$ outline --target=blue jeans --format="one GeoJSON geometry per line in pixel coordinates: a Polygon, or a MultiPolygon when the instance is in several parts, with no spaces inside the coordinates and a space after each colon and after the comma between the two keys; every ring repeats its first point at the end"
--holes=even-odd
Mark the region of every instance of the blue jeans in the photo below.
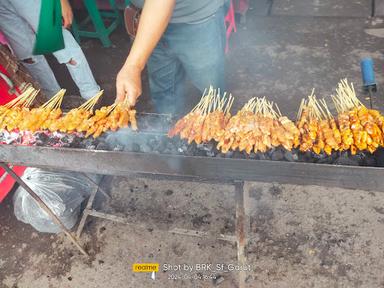
{"type": "Polygon", "coordinates": [[[147,65],[149,77],[150,92],[158,113],[168,113],[175,114],[184,103],[186,78],[188,77],[197,88],[202,92],[211,85],[215,88],[219,88],[224,91],[224,66],[225,61],[224,57],[225,39],[224,6],[213,15],[203,20],[192,23],[169,24],[164,34],[152,54],[147,65]]]}
{"type": "MultiPolygon", "coordinates": [[[[35,32],[38,26],[40,13],[41,0],[0,0],[0,28],[7,38],[15,55],[21,60],[30,59],[29,62],[21,61],[24,65],[39,84],[46,95],[50,97],[57,93],[60,87],[53,73],[44,56],[40,55],[33,55],[32,53],[35,40],[35,32]]],[[[63,35],[65,48],[53,53],[59,63],[65,64],[72,78],[76,84],[82,97],[88,99],[95,95],[100,89],[95,80],[84,54],[82,50],[69,31],[63,28],[63,35]],[[75,61],[75,65],[70,63],[71,60],[75,61]]]]}

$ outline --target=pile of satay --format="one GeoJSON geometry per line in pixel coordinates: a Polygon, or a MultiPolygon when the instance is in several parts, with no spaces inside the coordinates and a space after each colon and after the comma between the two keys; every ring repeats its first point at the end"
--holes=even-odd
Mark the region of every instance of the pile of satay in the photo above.
{"type": "Polygon", "coordinates": [[[82,133],[87,137],[92,136],[95,138],[109,130],[115,131],[120,128],[131,126],[132,130],[137,130],[136,117],[136,111],[130,108],[126,100],[120,103],[94,110],[94,107],[104,91],[101,91],[96,95],[77,108],[71,110],[67,113],[63,113],[60,107],[65,93],[64,89],[60,90],[56,95],[40,107],[34,108],[30,107],[39,91],[29,86],[20,96],[3,106],[0,106],[0,130],[15,131],[31,131],[29,132],[43,131],[73,133],[75,132],[82,133]]]}
{"type": "Polygon", "coordinates": [[[234,116],[229,113],[234,100],[232,96],[222,95],[217,91],[211,88],[205,92],[200,101],[193,110],[177,122],[167,135],[171,137],[178,135],[189,143],[194,142],[198,144],[215,141],[219,150],[224,153],[236,150],[243,151],[247,153],[256,152],[265,152],[270,149],[282,146],[287,150],[298,149],[303,152],[311,151],[317,154],[324,153],[329,155],[334,151],[350,151],[353,156],[359,151],[368,151],[372,153],[379,147],[384,145],[383,135],[384,131],[384,116],[377,110],[369,109],[362,104],[357,97],[353,86],[345,79],[339,83],[335,94],[331,97],[338,116],[333,116],[325,100],[316,98],[313,90],[311,95],[301,101],[297,117],[295,122],[282,115],[278,106],[265,98],[251,98],[234,116]]]}

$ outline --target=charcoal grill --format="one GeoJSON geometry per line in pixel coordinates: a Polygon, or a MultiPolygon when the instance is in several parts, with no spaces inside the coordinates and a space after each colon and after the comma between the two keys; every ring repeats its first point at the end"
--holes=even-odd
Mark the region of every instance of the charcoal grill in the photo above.
{"type": "MultiPolygon", "coordinates": [[[[88,149],[43,147],[33,146],[0,145],[0,152],[1,166],[6,167],[5,163],[43,168],[57,169],[108,175],[125,176],[134,174],[147,176],[160,175],[185,180],[224,182],[235,185],[236,191],[236,237],[225,235],[219,236],[221,240],[233,241],[237,243],[239,264],[244,265],[246,261],[244,250],[246,243],[247,220],[244,205],[245,198],[243,186],[246,181],[276,182],[284,184],[312,185],[380,191],[384,191],[384,182],[380,180],[384,172],[384,168],[334,165],[296,162],[259,160],[179,155],[122,151],[112,151],[88,149]]],[[[87,217],[92,216],[113,220],[118,222],[127,223],[125,218],[99,212],[92,209],[92,203],[97,192],[96,189],[89,199],[76,235],[80,236],[87,217]]],[[[170,232],[188,235],[202,237],[204,233],[182,229],[177,229],[170,232]]],[[[78,247],[80,246],[69,231],[62,227],[66,233],[78,247]]],[[[244,283],[245,279],[244,272],[240,272],[240,283],[244,283]]],[[[21,179],[12,174],[21,185],[25,186],[21,179]]],[[[8,172],[13,173],[8,167],[8,172]]]]}

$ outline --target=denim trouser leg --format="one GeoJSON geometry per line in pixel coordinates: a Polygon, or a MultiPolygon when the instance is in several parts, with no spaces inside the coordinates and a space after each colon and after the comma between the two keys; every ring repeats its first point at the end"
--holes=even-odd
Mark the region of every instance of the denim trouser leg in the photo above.
{"type": "Polygon", "coordinates": [[[65,45],[64,49],[54,52],[53,54],[60,64],[65,64],[72,78],[76,84],[79,89],[80,94],[82,98],[89,99],[99,92],[100,88],[97,84],[95,80],[92,72],[90,68],[87,60],[81,48],[76,41],[71,33],[67,30],[63,28],[63,36],[65,45]],[[74,61],[74,64],[69,62],[74,61]]]}
{"type": "Polygon", "coordinates": [[[147,65],[149,77],[149,81],[151,97],[155,105],[156,111],[159,113],[169,113],[173,114],[177,113],[177,108],[180,107],[182,99],[180,96],[184,94],[185,84],[185,72],[179,60],[175,56],[171,54],[164,41],[160,40],[157,46],[154,50],[149,60],[147,65]]]}
{"type": "Polygon", "coordinates": [[[51,97],[59,91],[60,87],[53,73],[44,56],[40,55],[33,55],[32,52],[35,39],[35,33],[30,25],[26,22],[24,18],[20,17],[9,0],[0,0],[0,28],[7,38],[11,46],[13,51],[18,59],[23,60],[27,60],[22,62],[23,64],[31,74],[35,80],[39,83],[44,93],[47,97],[51,97]]]}
{"type": "Polygon", "coordinates": [[[195,86],[202,92],[211,85],[215,88],[219,88],[222,92],[225,88],[224,74],[225,68],[225,29],[223,9],[219,9],[215,15],[201,23],[185,24],[181,26],[175,34],[169,36],[170,46],[177,56],[185,70],[187,75],[195,86]],[[183,35],[189,35],[188,41],[179,41],[183,35]]]}
{"type": "MultiPolygon", "coordinates": [[[[19,59],[33,58],[35,60],[34,65],[34,71],[30,69],[31,73],[41,85],[43,87],[48,90],[55,90],[51,87],[56,87],[56,93],[58,85],[56,79],[53,81],[54,75],[43,56],[36,56],[32,55],[32,51],[35,40],[35,32],[38,28],[41,0],[0,0],[0,28],[8,27],[9,33],[3,31],[10,42],[12,48],[19,59]],[[29,41],[27,42],[23,38],[26,31],[19,29],[13,27],[29,27],[29,41]],[[24,51],[23,57],[20,57],[18,51],[24,51]],[[3,13],[9,15],[3,20],[3,13]],[[18,23],[10,22],[11,17],[18,23]]],[[[100,89],[95,80],[84,55],[81,48],[75,40],[70,32],[63,28],[63,33],[65,48],[55,52],[53,54],[61,64],[66,64],[71,76],[78,87],[82,97],[88,99],[97,93],[100,89]],[[71,59],[76,64],[70,64],[71,59]]]]}
{"type": "Polygon", "coordinates": [[[224,83],[224,69],[225,57],[224,53],[225,43],[224,10],[222,7],[212,16],[199,22],[178,24],[170,24],[151,56],[148,63],[148,67],[151,96],[156,106],[158,112],[165,113],[175,113],[184,102],[185,75],[189,77],[194,85],[202,92],[211,85],[222,90],[222,92],[225,88],[224,83]]]}

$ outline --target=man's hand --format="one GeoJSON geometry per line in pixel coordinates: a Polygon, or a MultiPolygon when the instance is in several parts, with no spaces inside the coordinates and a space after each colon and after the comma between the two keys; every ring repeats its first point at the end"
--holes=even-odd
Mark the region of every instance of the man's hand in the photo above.
{"type": "Polygon", "coordinates": [[[132,108],[136,104],[137,98],[141,95],[142,91],[141,74],[141,70],[138,66],[129,64],[126,63],[122,68],[117,75],[116,84],[116,90],[117,94],[116,98],[116,102],[121,102],[127,98],[129,104],[132,108]]]}
{"type": "Polygon", "coordinates": [[[138,97],[142,94],[141,77],[141,72],[144,68],[148,59],[158,42],[166,28],[172,15],[176,0],[146,0],[142,12],[136,37],[132,45],[131,50],[123,67],[117,75],[116,84],[116,92],[117,90],[116,102],[123,101],[127,97],[128,101],[131,106],[134,106],[138,97]]]}
{"type": "Polygon", "coordinates": [[[61,7],[62,11],[63,23],[64,28],[68,28],[71,26],[73,19],[73,14],[72,9],[68,1],[69,0],[61,0],[61,7]]]}

